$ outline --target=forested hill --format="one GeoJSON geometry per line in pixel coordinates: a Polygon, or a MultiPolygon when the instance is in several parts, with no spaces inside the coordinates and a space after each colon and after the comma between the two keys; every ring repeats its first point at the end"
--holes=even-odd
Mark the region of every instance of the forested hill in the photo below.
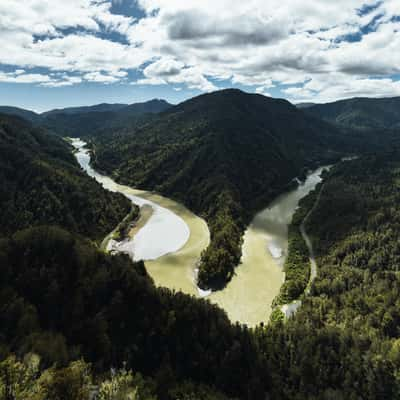
{"type": "Polygon", "coordinates": [[[0,113],[13,116],[20,117],[29,121],[33,123],[39,123],[40,121],[40,114],[38,114],[32,111],[23,109],[22,108],[7,106],[0,106],[0,113]]]}
{"type": "Polygon", "coordinates": [[[394,97],[392,98],[354,98],[346,100],[342,100],[331,103],[323,104],[317,104],[306,108],[305,111],[311,115],[325,120],[332,123],[358,129],[400,129],[400,97],[394,97]]]}
{"type": "Polygon", "coordinates": [[[166,110],[172,106],[169,103],[163,100],[154,99],[149,101],[141,103],[135,103],[130,105],[118,104],[103,104],[87,107],[79,107],[54,110],[42,114],[40,124],[52,131],[63,136],[83,136],[98,135],[103,133],[107,134],[116,129],[133,128],[148,120],[150,120],[157,114],[166,110]]]}
{"type": "Polygon", "coordinates": [[[334,127],[307,115],[286,101],[230,89],[196,97],[170,109],[142,127],[123,134],[97,137],[96,144],[96,167],[111,173],[120,181],[141,188],[155,190],[182,201],[190,208],[206,218],[211,231],[212,243],[203,256],[199,277],[200,284],[204,287],[223,285],[233,273],[233,267],[239,263],[241,237],[245,225],[258,207],[264,205],[280,192],[293,178],[309,167],[334,159],[343,148],[341,133],[334,127]]]}
{"type": "Polygon", "coordinates": [[[129,201],[119,195],[106,192],[100,185],[90,178],[81,170],[72,154],[70,146],[63,140],[40,129],[34,127],[28,122],[19,118],[0,114],[0,236],[8,235],[20,229],[43,224],[57,224],[77,233],[83,234],[93,239],[99,240],[112,230],[129,211],[130,207],[129,201]]]}
{"type": "Polygon", "coordinates": [[[400,315],[400,277],[399,273],[400,235],[400,155],[397,151],[363,157],[357,160],[340,164],[332,169],[321,190],[318,202],[306,224],[306,230],[311,236],[317,256],[318,274],[312,287],[310,296],[305,298],[295,317],[283,326],[274,327],[270,343],[285,343],[276,362],[283,367],[274,371],[276,382],[285,377],[281,398],[312,399],[399,399],[400,343],[399,337],[400,315]]]}

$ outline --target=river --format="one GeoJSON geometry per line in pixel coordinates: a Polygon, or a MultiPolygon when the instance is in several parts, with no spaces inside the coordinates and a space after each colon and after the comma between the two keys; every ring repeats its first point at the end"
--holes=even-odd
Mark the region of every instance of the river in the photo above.
{"type": "Polygon", "coordinates": [[[144,227],[140,229],[131,242],[122,249],[130,254],[135,259],[144,259],[147,270],[154,280],[156,285],[166,287],[199,297],[207,296],[210,301],[217,304],[226,311],[231,321],[254,326],[262,322],[267,323],[271,312],[272,301],[277,295],[284,280],[283,264],[287,253],[287,243],[288,227],[300,199],[309,193],[321,180],[322,167],[307,176],[306,180],[296,188],[280,196],[267,207],[256,215],[244,235],[242,262],[236,270],[233,278],[223,290],[210,293],[200,291],[195,284],[195,269],[202,250],[208,246],[210,237],[206,222],[192,213],[181,204],[154,193],[135,189],[118,184],[111,179],[96,172],[89,166],[90,158],[89,152],[84,148],[85,143],[78,139],[73,139],[73,145],[77,149],[76,156],[79,163],[84,170],[102,184],[106,189],[122,193],[139,206],[149,203],[153,208],[153,214],[144,227]]]}

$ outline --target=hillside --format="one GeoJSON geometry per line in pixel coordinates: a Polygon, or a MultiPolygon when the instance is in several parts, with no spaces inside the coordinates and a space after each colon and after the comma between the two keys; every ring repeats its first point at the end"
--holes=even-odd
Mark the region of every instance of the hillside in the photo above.
{"type": "Polygon", "coordinates": [[[360,129],[400,129],[400,97],[394,97],[392,98],[355,98],[346,100],[342,100],[331,103],[314,105],[305,109],[306,112],[318,118],[324,119],[329,122],[348,127],[360,129]]]}
{"type": "Polygon", "coordinates": [[[41,118],[40,115],[32,111],[23,109],[21,108],[6,106],[0,106],[0,113],[19,117],[23,118],[33,123],[39,123],[41,118]]]}
{"type": "Polygon", "coordinates": [[[328,162],[338,156],[338,149],[342,149],[340,132],[328,124],[306,115],[288,102],[253,94],[247,94],[238,90],[226,90],[194,98],[172,108],[144,126],[123,135],[104,136],[95,140],[96,167],[111,173],[120,181],[141,188],[155,190],[182,201],[189,207],[206,218],[211,231],[212,243],[203,255],[198,282],[204,287],[222,287],[230,278],[241,257],[241,237],[245,226],[256,210],[267,203],[287,186],[294,177],[304,174],[305,170],[321,163],[328,162]]]}
{"type": "MultiPolygon", "coordinates": [[[[318,202],[306,224],[306,230],[312,238],[317,258],[318,272],[309,296],[303,297],[301,306],[294,317],[284,323],[271,327],[269,342],[275,350],[275,359],[270,348],[268,354],[277,362],[278,368],[273,370],[273,379],[277,384],[285,376],[285,383],[280,386],[281,392],[272,398],[285,399],[344,399],[359,398],[378,399],[397,399],[399,391],[400,352],[399,345],[400,304],[399,247],[400,223],[400,152],[383,152],[339,164],[332,169],[322,185],[318,202]]],[[[310,199],[316,194],[311,192],[300,205],[300,211],[304,216],[310,199]]]]}
{"type": "Polygon", "coordinates": [[[77,114],[97,112],[114,112],[119,110],[128,106],[128,104],[118,103],[103,103],[91,106],[71,107],[50,110],[41,114],[42,117],[48,117],[52,115],[63,114],[77,114]]]}
{"type": "MultiPolygon", "coordinates": [[[[183,397],[168,392],[178,387],[184,392],[190,381],[210,385],[238,398],[254,399],[269,388],[262,377],[268,375],[254,340],[245,328],[230,323],[224,312],[208,302],[164,289],[156,289],[145,270],[143,262],[134,263],[125,255],[110,256],[100,252],[86,240],[54,227],[29,228],[0,241],[0,360],[9,353],[24,354],[31,352],[40,355],[42,368],[64,365],[70,361],[84,358],[100,374],[123,366],[154,378],[150,387],[155,388],[161,400],[182,398],[219,400],[221,396],[210,395],[183,397]],[[239,374],[243,379],[237,380],[239,374]]],[[[44,397],[39,399],[56,399],[77,400],[64,392],[61,397],[44,397]]],[[[0,389],[4,388],[1,378],[4,371],[0,370],[0,389]]],[[[90,400],[89,395],[77,399],[90,400]]],[[[129,398],[112,396],[106,399],[129,398]]]]}
{"type": "Polygon", "coordinates": [[[40,124],[50,130],[62,136],[88,136],[96,134],[107,133],[116,129],[122,129],[126,127],[134,127],[145,121],[152,118],[153,114],[159,113],[169,108],[170,104],[163,100],[156,100],[128,105],[118,104],[102,104],[89,107],[84,107],[70,108],[59,110],[55,110],[42,114],[40,124]]]}
{"type": "Polygon", "coordinates": [[[305,102],[303,103],[299,103],[295,104],[296,107],[300,109],[303,109],[315,106],[316,104],[317,103],[305,102]]]}
{"type": "Polygon", "coordinates": [[[73,156],[69,145],[61,139],[34,127],[28,122],[19,118],[0,114],[0,194],[0,236],[6,236],[20,229],[45,224],[53,224],[60,225],[74,232],[82,234],[99,241],[115,227],[130,210],[130,202],[121,196],[104,191],[100,185],[90,178],[81,170],[73,156]]]}

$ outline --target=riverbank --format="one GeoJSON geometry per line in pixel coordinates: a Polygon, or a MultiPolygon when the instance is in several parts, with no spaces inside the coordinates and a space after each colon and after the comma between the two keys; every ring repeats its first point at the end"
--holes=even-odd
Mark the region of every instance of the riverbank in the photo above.
{"type": "Polygon", "coordinates": [[[85,172],[94,178],[108,190],[117,191],[128,197],[131,201],[139,206],[150,205],[154,211],[144,224],[138,228],[134,236],[136,243],[130,242],[130,246],[136,249],[135,257],[144,259],[148,273],[151,275],[157,286],[163,286],[197,296],[198,292],[194,279],[194,270],[202,252],[209,245],[210,235],[206,222],[194,214],[184,206],[172,200],[155,193],[136,189],[118,184],[108,177],[97,173],[90,165],[90,156],[89,151],[85,149],[86,143],[79,139],[71,139],[70,141],[76,150],[75,154],[79,163],[85,172]]]}
{"type": "Polygon", "coordinates": [[[129,242],[129,252],[133,253],[136,260],[154,260],[167,254],[176,252],[187,244],[190,234],[190,228],[182,218],[172,211],[175,208],[183,207],[177,203],[156,194],[131,188],[123,185],[118,184],[110,178],[99,173],[90,166],[90,154],[89,150],[85,148],[86,143],[79,139],[71,139],[71,143],[77,150],[75,153],[78,162],[88,175],[97,180],[105,189],[123,194],[135,204],[141,207],[146,204],[152,207],[154,211],[152,215],[147,222],[136,234],[133,241],[129,242]]]}
{"type": "Polygon", "coordinates": [[[195,215],[182,205],[172,200],[151,192],[138,190],[116,183],[110,178],[99,174],[89,166],[90,157],[87,151],[82,161],[82,155],[80,163],[89,175],[93,176],[107,189],[121,192],[138,205],[151,204],[155,211],[144,226],[135,233],[134,241],[129,241],[121,251],[131,252],[132,258],[137,259],[141,255],[146,254],[145,263],[148,272],[157,286],[162,286],[198,297],[205,297],[226,311],[231,321],[246,324],[251,327],[261,323],[268,323],[274,299],[278,294],[285,277],[283,266],[287,254],[288,228],[300,199],[307,195],[321,180],[322,167],[307,176],[306,180],[293,189],[279,197],[256,215],[244,234],[241,261],[232,279],[224,289],[216,292],[206,292],[199,290],[196,284],[196,269],[202,252],[210,244],[210,235],[206,222],[195,215]],[[171,248],[163,254],[157,251],[158,247],[181,230],[180,236],[187,228],[187,236],[178,248],[171,248]],[[157,220],[164,225],[163,229],[157,229],[157,220]],[[166,213],[171,213],[174,218],[165,220],[166,213]],[[140,252],[137,243],[148,250],[140,252]],[[185,225],[173,225],[179,220],[185,225]],[[165,211],[161,214],[156,213],[160,208],[165,211]]]}

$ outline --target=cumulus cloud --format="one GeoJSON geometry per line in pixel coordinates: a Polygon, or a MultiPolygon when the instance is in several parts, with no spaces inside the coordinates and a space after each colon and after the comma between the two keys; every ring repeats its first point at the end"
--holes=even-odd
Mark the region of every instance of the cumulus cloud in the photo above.
{"type": "Polygon", "coordinates": [[[144,78],[139,80],[137,83],[142,84],[158,85],[163,84],[174,84],[183,83],[191,89],[197,89],[205,91],[211,91],[217,89],[215,85],[205,78],[200,70],[195,67],[188,67],[183,63],[174,59],[162,58],[149,65],[143,70],[144,78]]]}
{"type": "Polygon", "coordinates": [[[99,82],[108,84],[113,83],[119,82],[119,78],[111,75],[95,71],[97,72],[91,72],[84,75],[84,79],[91,82],[99,82]]]}
{"type": "Polygon", "coordinates": [[[284,89],[289,98],[296,102],[306,102],[310,101],[319,102],[326,102],[355,97],[383,97],[400,96],[400,81],[395,81],[388,78],[356,78],[349,81],[346,76],[339,74],[332,75],[318,78],[311,80],[301,87],[295,87],[284,89]]]}
{"type": "MultiPolygon", "coordinates": [[[[135,71],[143,76],[130,83],[152,85],[180,85],[204,91],[214,90],[219,80],[252,87],[255,92],[267,94],[273,87],[278,87],[290,99],[331,99],[356,95],[397,95],[399,86],[393,76],[400,74],[400,8],[398,0],[305,0],[301,1],[285,0],[139,0],[133,1],[146,16],[139,19],[111,13],[112,0],[71,0],[67,2],[59,0],[27,0],[23,3],[16,0],[1,0],[0,5],[0,63],[24,70],[20,75],[25,77],[32,66],[49,70],[49,82],[37,82],[48,85],[68,85],[87,81],[103,83],[129,82],[128,71],[135,71]],[[72,79],[51,77],[56,72],[63,72],[72,79]]],[[[18,75],[16,71],[9,79],[17,79],[18,75]]]]}
{"type": "MultiPolygon", "coordinates": [[[[341,0],[330,2],[319,0],[305,0],[299,3],[288,0],[251,0],[247,2],[236,0],[195,0],[183,2],[176,0],[139,0],[139,4],[146,13],[147,17],[131,28],[128,33],[131,42],[139,44],[160,57],[154,64],[155,69],[144,79],[155,83],[170,82],[162,76],[163,71],[158,71],[158,66],[171,57],[182,65],[196,67],[199,74],[217,79],[230,79],[233,83],[255,86],[257,92],[267,93],[268,83],[272,81],[279,85],[293,85],[284,92],[292,97],[303,88],[303,95],[318,95],[318,91],[307,91],[306,82],[317,82],[324,80],[342,79],[336,90],[336,96],[346,96],[350,92],[357,94],[365,93],[361,86],[375,80],[367,77],[385,77],[391,82],[390,76],[400,73],[400,52],[396,51],[400,46],[399,38],[400,24],[396,16],[400,14],[400,8],[396,0],[375,1],[341,0]]],[[[385,92],[390,92],[390,86],[396,94],[395,85],[390,85],[385,92]]],[[[144,72],[151,69],[151,64],[144,72]]]]}
{"type": "Polygon", "coordinates": [[[16,72],[10,73],[0,72],[0,82],[13,83],[38,83],[42,84],[51,82],[52,80],[48,75],[40,74],[27,74],[18,69],[16,72]]]}

